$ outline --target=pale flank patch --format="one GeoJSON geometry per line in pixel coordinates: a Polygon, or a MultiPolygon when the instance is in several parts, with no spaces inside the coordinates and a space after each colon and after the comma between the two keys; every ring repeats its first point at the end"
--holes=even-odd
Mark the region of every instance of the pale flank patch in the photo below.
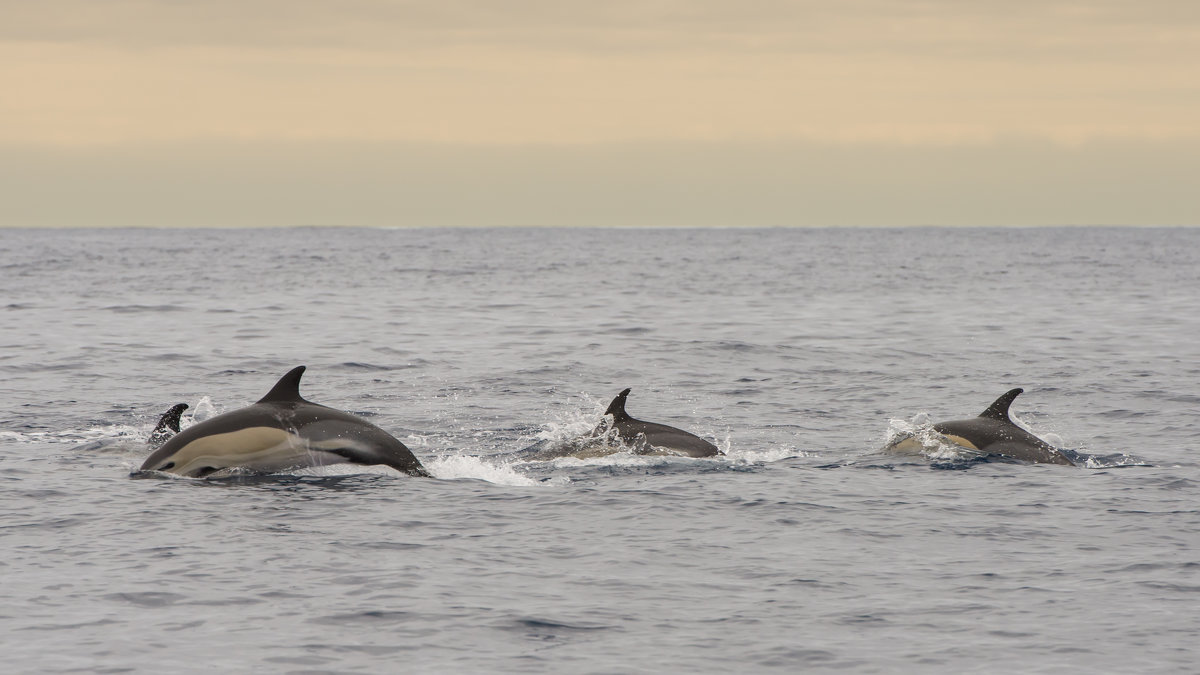
{"type": "Polygon", "coordinates": [[[309,463],[301,460],[307,453],[307,445],[303,440],[282,429],[267,427],[250,427],[232,432],[205,436],[189,443],[167,459],[176,465],[168,471],[188,475],[206,467],[219,469],[230,467],[263,468],[281,466],[290,466],[309,463]]]}
{"type": "Polygon", "coordinates": [[[963,437],[951,435],[943,435],[944,438],[951,443],[970,450],[980,450],[975,445],[963,437]]]}

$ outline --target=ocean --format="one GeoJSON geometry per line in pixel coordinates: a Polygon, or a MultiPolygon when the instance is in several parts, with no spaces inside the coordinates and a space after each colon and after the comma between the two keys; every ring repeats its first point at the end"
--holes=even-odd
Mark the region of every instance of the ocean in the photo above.
{"type": "Polygon", "coordinates": [[[1200,229],[1076,228],[680,229],[0,229],[0,625],[6,673],[384,672],[595,673],[847,672],[852,673],[1190,673],[1200,661],[1200,229]],[[308,366],[301,389],[306,398],[368,418],[410,447],[435,478],[410,478],[385,467],[338,466],[204,480],[138,474],[148,433],[171,403],[189,403],[185,423],[252,403],[297,364],[308,366]],[[942,453],[902,457],[880,451],[894,434],[928,422],[973,417],[1014,386],[1026,388],[1012,408],[1021,425],[1072,454],[1075,468],[942,453]],[[632,416],[688,429],[726,452],[708,459],[636,455],[528,461],[523,449],[585,436],[626,386],[632,416]]]}

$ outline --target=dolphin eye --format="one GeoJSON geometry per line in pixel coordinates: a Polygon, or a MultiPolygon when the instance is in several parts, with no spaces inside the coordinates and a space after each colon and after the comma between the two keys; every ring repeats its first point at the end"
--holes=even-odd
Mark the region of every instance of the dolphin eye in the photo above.
{"type": "Polygon", "coordinates": [[[165,464],[161,466],[158,470],[163,471],[168,470],[174,468],[176,464],[172,461],[165,464]]]}

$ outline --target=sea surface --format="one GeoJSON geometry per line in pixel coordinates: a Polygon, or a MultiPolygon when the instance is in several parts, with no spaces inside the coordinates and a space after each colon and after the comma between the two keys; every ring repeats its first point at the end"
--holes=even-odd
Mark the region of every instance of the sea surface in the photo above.
{"type": "Polygon", "coordinates": [[[858,673],[1192,673],[1200,653],[1200,229],[1078,229],[526,229],[0,230],[0,635],[5,673],[392,672],[609,673],[849,672],[858,673]],[[137,474],[154,421],[174,402],[190,404],[185,423],[250,404],[296,365],[306,365],[304,397],[361,415],[403,440],[436,478],[410,478],[384,467],[339,466],[203,480],[137,474]],[[948,449],[910,458],[880,452],[890,436],[934,421],[974,417],[1009,388],[1025,387],[1012,409],[1022,425],[1073,454],[1076,468],[969,458],[948,449]],[[625,386],[633,416],[684,428],[715,442],[727,454],[710,460],[617,453],[590,459],[523,460],[523,449],[586,435],[625,386]]]}

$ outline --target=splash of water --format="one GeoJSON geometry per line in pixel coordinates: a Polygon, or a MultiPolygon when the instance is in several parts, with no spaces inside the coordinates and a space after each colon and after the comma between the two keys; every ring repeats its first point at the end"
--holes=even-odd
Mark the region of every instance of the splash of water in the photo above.
{"type": "Polygon", "coordinates": [[[928,413],[919,413],[910,420],[905,420],[894,418],[889,419],[889,426],[883,447],[904,455],[904,450],[899,450],[893,446],[907,439],[915,440],[918,447],[909,449],[929,460],[954,462],[975,459],[981,455],[978,451],[963,447],[949,441],[946,437],[935,430],[928,413]]]}
{"type": "Polygon", "coordinates": [[[430,459],[424,462],[424,467],[437,479],[476,479],[499,485],[518,486],[533,486],[541,483],[515,470],[508,462],[494,462],[486,458],[464,455],[452,455],[430,459]]]}
{"type": "Polygon", "coordinates": [[[202,396],[185,416],[189,426],[196,423],[204,421],[218,414],[209,396],[202,396]]]}

